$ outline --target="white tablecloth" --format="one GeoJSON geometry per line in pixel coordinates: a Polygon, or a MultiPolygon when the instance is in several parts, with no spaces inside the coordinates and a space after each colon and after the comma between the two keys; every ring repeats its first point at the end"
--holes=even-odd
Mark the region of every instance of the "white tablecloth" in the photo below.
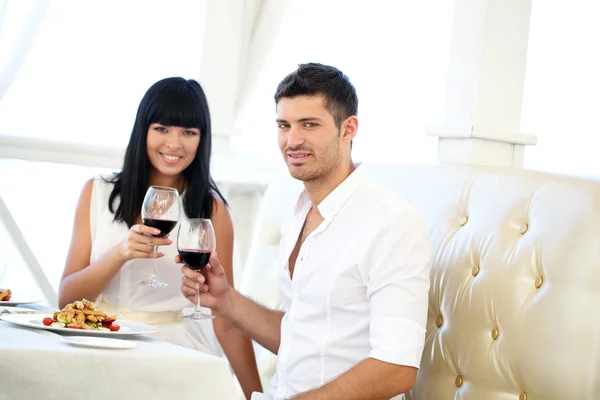
{"type": "Polygon", "coordinates": [[[145,337],[127,338],[138,342],[135,349],[100,349],[76,347],[62,341],[62,336],[45,330],[22,328],[0,320],[0,400],[71,399],[132,399],[136,400],[169,399],[213,399],[218,400],[239,399],[230,370],[226,360],[145,337]]]}

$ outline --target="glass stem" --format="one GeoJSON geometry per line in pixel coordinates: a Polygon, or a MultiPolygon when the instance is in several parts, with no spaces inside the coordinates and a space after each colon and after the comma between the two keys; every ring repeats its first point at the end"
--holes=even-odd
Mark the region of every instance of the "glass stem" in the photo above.
{"type": "Polygon", "coordinates": [[[155,255],[154,260],[154,265],[153,272],[151,276],[152,278],[156,279],[157,261],[156,255],[158,248],[158,246],[156,245],[152,246],[154,247],[153,251],[155,255]]]}
{"type": "Polygon", "coordinates": [[[196,288],[196,305],[195,312],[199,313],[200,311],[200,292],[199,288],[200,287],[196,288]]]}

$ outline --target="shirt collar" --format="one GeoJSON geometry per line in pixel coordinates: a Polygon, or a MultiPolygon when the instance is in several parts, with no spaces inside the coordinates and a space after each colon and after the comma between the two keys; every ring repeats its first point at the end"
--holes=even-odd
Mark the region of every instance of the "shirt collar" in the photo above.
{"type": "MultiPolygon", "coordinates": [[[[318,206],[319,213],[327,220],[335,216],[346,202],[364,181],[365,181],[366,177],[363,164],[357,164],[357,166],[353,172],[328,195],[318,206]]],[[[300,212],[310,205],[311,201],[307,191],[304,189],[301,193],[296,204],[295,213],[296,214],[300,212]]]]}

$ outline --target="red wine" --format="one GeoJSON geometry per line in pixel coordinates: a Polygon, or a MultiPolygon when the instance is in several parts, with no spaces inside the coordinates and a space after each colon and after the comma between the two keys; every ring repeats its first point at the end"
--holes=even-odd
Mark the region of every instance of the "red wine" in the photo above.
{"type": "Polygon", "coordinates": [[[197,271],[201,269],[206,266],[209,260],[211,252],[210,251],[193,249],[179,249],[179,254],[186,265],[190,268],[197,271]]]}
{"type": "Polygon", "coordinates": [[[177,223],[177,221],[167,220],[155,219],[143,218],[143,224],[150,227],[159,229],[160,233],[157,235],[152,235],[155,237],[163,237],[170,233],[173,230],[177,223]]]}

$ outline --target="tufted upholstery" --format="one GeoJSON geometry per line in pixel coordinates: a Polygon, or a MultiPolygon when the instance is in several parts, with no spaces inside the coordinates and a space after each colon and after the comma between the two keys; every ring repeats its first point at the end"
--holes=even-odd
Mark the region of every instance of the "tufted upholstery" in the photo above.
{"type": "MultiPolygon", "coordinates": [[[[413,391],[406,396],[408,400],[554,400],[600,400],[600,183],[514,169],[478,168],[464,166],[391,166],[369,165],[369,172],[378,180],[394,189],[416,207],[429,227],[434,241],[434,252],[426,344],[420,371],[413,391]]],[[[276,252],[283,215],[291,209],[302,184],[285,175],[267,189],[258,218],[242,286],[243,291],[267,306],[280,307],[275,266],[276,252]]],[[[275,357],[257,346],[257,355],[265,384],[274,371],[275,357]]]]}

